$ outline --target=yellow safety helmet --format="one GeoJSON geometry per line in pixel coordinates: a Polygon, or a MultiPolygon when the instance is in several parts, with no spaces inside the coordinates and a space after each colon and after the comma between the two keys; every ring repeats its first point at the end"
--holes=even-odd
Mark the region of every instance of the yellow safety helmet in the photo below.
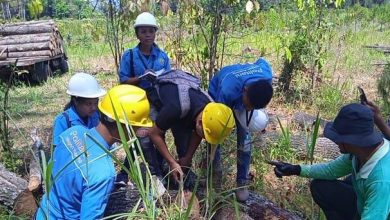
{"type": "Polygon", "coordinates": [[[99,110],[108,117],[115,120],[114,108],[121,123],[126,123],[126,120],[130,124],[134,126],[147,127],[151,127],[153,124],[149,117],[150,109],[150,105],[144,90],[138,87],[131,85],[117,85],[110,89],[106,95],[102,99],[98,106],[99,110]]]}
{"type": "Polygon", "coordinates": [[[203,130],[205,137],[206,141],[212,144],[218,144],[222,143],[231,132],[234,126],[235,126],[235,122],[232,110],[227,106],[221,103],[217,103],[211,102],[205,106],[202,116],[202,120],[203,130]]]}

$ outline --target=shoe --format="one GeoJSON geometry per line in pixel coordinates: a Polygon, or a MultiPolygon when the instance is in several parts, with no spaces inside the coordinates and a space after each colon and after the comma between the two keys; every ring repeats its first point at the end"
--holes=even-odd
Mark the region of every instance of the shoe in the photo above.
{"type": "Polygon", "coordinates": [[[248,200],[249,196],[248,185],[246,184],[237,184],[237,188],[238,186],[239,188],[235,190],[236,200],[239,202],[246,202],[248,200]]]}

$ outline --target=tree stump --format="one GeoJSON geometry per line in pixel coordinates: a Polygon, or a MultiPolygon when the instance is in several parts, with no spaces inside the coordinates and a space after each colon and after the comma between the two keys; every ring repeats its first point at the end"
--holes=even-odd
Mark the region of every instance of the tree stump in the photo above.
{"type": "Polygon", "coordinates": [[[24,179],[18,176],[14,173],[9,171],[5,168],[3,164],[0,163],[0,203],[5,206],[10,208],[13,206],[14,202],[20,193],[27,189],[27,181],[24,179]]]}

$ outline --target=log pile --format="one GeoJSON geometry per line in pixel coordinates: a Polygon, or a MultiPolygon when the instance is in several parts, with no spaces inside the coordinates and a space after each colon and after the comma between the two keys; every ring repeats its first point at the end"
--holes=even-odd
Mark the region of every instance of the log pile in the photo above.
{"type": "Polygon", "coordinates": [[[0,65],[14,63],[18,58],[18,62],[33,60],[39,60],[49,59],[64,54],[64,50],[63,41],[58,29],[53,20],[44,20],[40,21],[35,21],[7,24],[0,26],[0,65]]]}
{"type": "Polygon", "coordinates": [[[390,54],[390,46],[382,45],[368,45],[364,47],[374,49],[376,50],[384,53],[385,54],[390,54]]]}

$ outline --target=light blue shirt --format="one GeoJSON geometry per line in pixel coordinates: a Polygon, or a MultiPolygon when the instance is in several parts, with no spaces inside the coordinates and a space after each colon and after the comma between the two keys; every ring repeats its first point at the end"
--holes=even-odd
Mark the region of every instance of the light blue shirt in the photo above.
{"type": "Polygon", "coordinates": [[[60,135],[61,143],[55,148],[53,158],[54,164],[51,176],[53,183],[49,196],[46,193],[41,200],[40,207],[37,212],[36,219],[40,220],[47,219],[83,219],[89,220],[102,218],[108,201],[109,195],[112,191],[115,178],[115,171],[113,162],[111,157],[107,155],[102,148],[109,149],[108,145],[101,135],[97,132],[95,128],[87,129],[82,126],[74,126],[64,132],[60,135]]]}
{"type": "Polygon", "coordinates": [[[309,165],[301,165],[301,172],[300,176],[308,177],[316,179],[326,179],[330,180],[345,176],[352,173],[352,184],[357,196],[357,208],[362,220],[369,220],[390,220],[390,159],[389,142],[384,138],[384,143],[358,171],[358,165],[357,158],[353,155],[351,160],[350,154],[345,154],[328,163],[309,165]]]}
{"type": "MultiPolygon", "coordinates": [[[[123,55],[121,59],[119,71],[119,80],[121,84],[126,81],[130,78],[143,75],[146,69],[150,69],[156,71],[167,71],[171,69],[169,59],[166,53],[162,50],[154,43],[151,53],[149,57],[144,56],[139,49],[139,45],[131,49],[126,50],[123,55]],[[133,67],[132,69],[130,60],[131,56],[130,51],[133,55],[133,67]],[[131,71],[134,70],[134,73],[131,71]]],[[[139,86],[144,89],[147,89],[152,86],[150,82],[146,80],[141,80],[139,86]]]]}
{"type": "Polygon", "coordinates": [[[265,59],[261,58],[254,63],[236,64],[224,67],[217,73],[213,77],[210,82],[208,92],[215,102],[223,103],[234,110],[243,110],[245,109],[242,102],[242,96],[244,87],[256,81],[261,80],[265,80],[272,84],[272,69],[269,63],[265,59]]]}
{"type": "Polygon", "coordinates": [[[70,108],[61,113],[57,115],[54,121],[53,130],[53,144],[54,146],[58,145],[60,141],[59,136],[62,132],[69,128],[68,121],[68,120],[65,115],[66,113],[69,117],[70,128],[71,127],[77,125],[81,125],[87,128],[91,128],[96,127],[99,123],[99,114],[97,110],[91,117],[88,117],[88,122],[87,124],[81,119],[73,105],[70,108]]]}

